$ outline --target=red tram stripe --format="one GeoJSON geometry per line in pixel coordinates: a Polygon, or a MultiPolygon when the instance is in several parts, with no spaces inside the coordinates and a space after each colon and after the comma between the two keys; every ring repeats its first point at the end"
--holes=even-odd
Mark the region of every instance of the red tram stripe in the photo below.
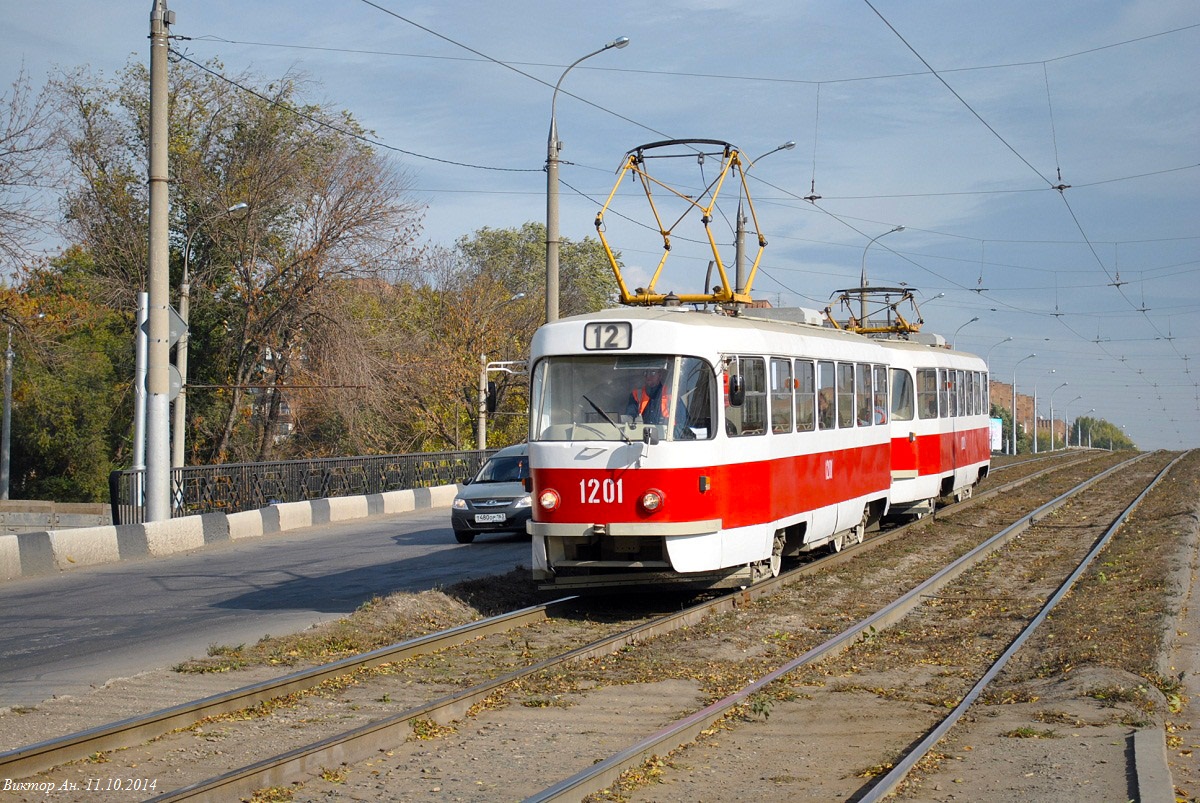
{"type": "Polygon", "coordinates": [[[726,529],[764,523],[869,494],[886,492],[890,484],[889,445],[883,444],[863,448],[755,462],[683,468],[590,470],[546,468],[532,469],[536,521],[552,523],[681,522],[719,518],[726,529]],[[641,507],[641,495],[652,489],[661,492],[666,503],[652,515],[641,507]],[[541,491],[553,488],[561,497],[561,505],[552,512],[535,505],[541,491]],[[702,490],[702,477],[707,478],[707,490],[702,490]]]}

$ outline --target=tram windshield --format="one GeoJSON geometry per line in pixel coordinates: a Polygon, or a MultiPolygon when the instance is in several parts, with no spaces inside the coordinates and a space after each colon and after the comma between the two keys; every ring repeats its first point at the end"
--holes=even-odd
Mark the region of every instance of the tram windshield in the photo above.
{"type": "Polygon", "coordinates": [[[713,366],[699,358],[668,355],[551,356],[538,362],[532,378],[530,441],[598,440],[603,441],[641,440],[647,427],[653,427],[662,441],[709,439],[714,436],[715,377],[713,366]]]}

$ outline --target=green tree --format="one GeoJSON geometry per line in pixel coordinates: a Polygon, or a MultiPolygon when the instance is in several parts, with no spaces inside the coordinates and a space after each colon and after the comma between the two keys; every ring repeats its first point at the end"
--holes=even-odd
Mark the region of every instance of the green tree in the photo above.
{"type": "Polygon", "coordinates": [[[15,351],[12,419],[11,492],[14,497],[63,501],[107,501],[109,475],[126,454],[133,407],[130,381],[133,371],[131,342],[132,316],[115,312],[95,300],[90,257],[79,249],[71,249],[46,265],[29,270],[19,289],[20,316],[12,327],[15,351]]]}
{"type": "MultiPolygon", "coordinates": [[[[312,344],[345,324],[344,307],[333,302],[346,282],[397,277],[411,265],[420,209],[406,199],[408,177],[361,139],[362,130],[350,114],[304,102],[305,83],[293,74],[270,82],[245,73],[225,81],[217,63],[201,66],[183,60],[170,69],[170,149],[173,268],[177,288],[187,244],[192,287],[188,441],[193,461],[262,460],[274,458],[291,425],[289,409],[297,397],[291,388],[312,344]],[[237,217],[212,217],[237,201],[249,204],[248,212],[237,217]]],[[[148,74],[144,66],[134,63],[109,84],[82,73],[60,78],[56,85],[64,101],[66,141],[75,178],[66,200],[68,232],[93,255],[97,285],[114,309],[132,309],[135,294],[145,286],[147,194],[144,175],[148,108],[148,74]]]]}
{"type": "MultiPolygon", "coordinates": [[[[466,275],[487,274],[510,295],[521,292],[544,299],[545,287],[546,231],[544,223],[528,222],[518,229],[493,229],[485,227],[459,239],[456,246],[461,257],[466,275]]],[[[616,288],[612,270],[602,245],[597,239],[586,237],[579,243],[563,237],[560,243],[560,315],[564,317],[605,308],[616,301],[616,288]]],[[[620,263],[620,252],[614,254],[620,263]]]]}

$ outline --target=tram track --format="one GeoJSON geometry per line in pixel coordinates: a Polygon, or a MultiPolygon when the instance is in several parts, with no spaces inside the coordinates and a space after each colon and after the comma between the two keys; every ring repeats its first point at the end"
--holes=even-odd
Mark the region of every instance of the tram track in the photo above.
{"type": "MultiPolygon", "coordinates": [[[[356,761],[379,753],[387,745],[405,741],[416,721],[446,722],[456,720],[503,688],[559,666],[587,661],[683,628],[692,627],[713,614],[741,608],[817,572],[823,572],[904,535],[908,528],[898,528],[844,551],[743,591],[622,631],[515,671],[501,674],[462,691],[449,694],[348,731],[156,797],[165,800],[202,799],[226,799],[261,787],[283,784],[318,773],[321,768],[356,761]]],[[[938,512],[938,516],[955,514],[1013,489],[1015,483],[1028,483],[1034,479],[1081,468],[1077,460],[1066,466],[1058,463],[938,512]]],[[[116,748],[116,742],[88,741],[86,731],[72,739],[74,752],[87,754],[116,748]]],[[[154,737],[149,729],[129,729],[123,739],[127,741],[154,737]]],[[[377,650],[369,660],[377,664],[400,659],[400,655],[389,656],[377,650]]],[[[161,722],[178,728],[187,716],[175,720],[158,717],[161,722]]],[[[253,694],[270,696],[269,684],[260,684],[253,694]]],[[[220,704],[229,710],[238,703],[232,694],[220,704]]],[[[515,612],[543,620],[546,611],[515,612]]],[[[436,646],[427,641],[420,649],[445,649],[449,642],[436,646]]],[[[299,688],[305,681],[289,675],[291,688],[299,688]]],[[[60,762],[68,754],[43,752],[43,762],[55,754],[60,762]]],[[[519,625],[492,623],[492,632],[519,625]]],[[[457,628],[463,640],[479,636],[457,628]]],[[[10,765],[0,764],[6,775],[17,775],[10,765]]],[[[0,757],[0,763],[7,756],[27,750],[23,748],[0,757]]],[[[107,727],[93,730],[98,738],[107,727]]],[[[867,626],[881,627],[882,620],[867,626]]],[[[566,604],[564,599],[550,605],[566,604]]]]}
{"type": "MultiPolygon", "coordinates": [[[[734,710],[747,707],[755,696],[800,670],[835,658],[864,638],[871,638],[904,620],[930,597],[940,593],[967,572],[1100,481],[1140,460],[1143,456],[1112,467],[1037,508],[967,552],[913,588],[857,622],[731,694],[559,782],[525,798],[526,803],[579,799],[606,790],[621,780],[622,776],[649,762],[659,764],[662,757],[687,746],[706,734],[711,734],[734,710]]],[[[1158,479],[1165,475],[1170,466],[1156,472],[1153,478],[1072,573],[1029,625],[943,720],[933,725],[923,740],[921,728],[913,731],[911,739],[917,743],[908,749],[908,736],[897,743],[881,765],[889,770],[870,784],[870,788],[837,797],[876,802],[893,793],[912,769],[952,727],[1057,602],[1158,479]]],[[[654,788],[653,800],[677,799],[663,796],[660,786],[654,788]]],[[[630,799],[627,790],[622,790],[621,799],[630,799]]],[[[829,753],[837,752],[837,746],[829,745],[829,753]]]]}

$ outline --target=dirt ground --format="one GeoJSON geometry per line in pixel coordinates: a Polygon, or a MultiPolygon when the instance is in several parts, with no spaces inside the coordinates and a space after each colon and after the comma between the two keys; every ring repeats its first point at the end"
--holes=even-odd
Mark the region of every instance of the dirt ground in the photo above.
{"type": "MultiPolygon", "coordinates": [[[[1074,667],[1066,674],[1024,681],[1021,695],[977,706],[938,748],[941,760],[925,765],[903,796],[916,801],[1100,801],[1137,799],[1136,779],[1129,775],[1133,731],[1141,728],[1163,733],[1178,796],[1163,786],[1164,800],[1198,800],[1200,774],[1194,754],[1200,742],[1200,602],[1193,599],[1200,577],[1200,461],[1192,461],[1167,509],[1142,512],[1148,525],[1173,527],[1170,579],[1159,589],[1173,600],[1158,674],[1183,680],[1177,699],[1168,699],[1143,677],[1101,664],[1074,667]],[[1137,689],[1138,693],[1122,699],[1096,699],[1095,689],[1137,689]],[[1187,510],[1179,509],[1179,498],[1192,500],[1187,510]]],[[[658,682],[575,689],[546,699],[514,698],[514,704],[480,713],[424,740],[410,740],[360,766],[333,769],[278,798],[300,801],[383,800],[495,801],[523,799],[589,762],[588,757],[616,751],[705,702],[700,683],[666,678],[658,682]]],[[[805,688],[803,696],[731,723],[685,751],[644,768],[641,785],[603,799],[636,801],[853,800],[871,785],[878,757],[915,716],[933,724],[938,713],[926,705],[863,691],[860,685],[833,681],[805,688]]],[[[87,697],[52,699],[32,710],[0,712],[0,749],[7,749],[127,716],[132,711],[154,710],[280,673],[278,667],[255,667],[226,673],[194,675],[162,670],[112,682],[87,697]]],[[[220,724],[209,725],[184,748],[149,747],[111,763],[82,763],[68,771],[73,783],[101,782],[138,773],[162,779],[167,792],[172,765],[221,760],[234,767],[240,738],[276,740],[284,729],[303,741],[313,741],[322,730],[346,724],[316,696],[246,737],[227,735],[220,724]]],[[[398,703],[414,692],[400,676],[391,688],[374,686],[359,702],[364,717],[382,700],[398,703]]],[[[0,800],[94,800],[97,794],[81,789],[75,794],[5,791],[0,777],[0,800]]],[[[141,800],[151,795],[105,792],[104,800],[141,800]]]]}

